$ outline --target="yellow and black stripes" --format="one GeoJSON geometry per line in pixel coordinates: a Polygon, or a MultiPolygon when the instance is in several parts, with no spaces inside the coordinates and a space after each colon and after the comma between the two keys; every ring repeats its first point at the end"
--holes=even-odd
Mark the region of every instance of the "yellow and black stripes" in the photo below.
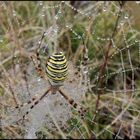
{"type": "Polygon", "coordinates": [[[49,57],[46,65],[46,73],[52,85],[62,85],[67,76],[68,72],[68,68],[67,61],[63,53],[61,52],[57,53],[55,53],[49,57]]]}
{"type": "MultiPolygon", "coordinates": [[[[15,108],[19,108],[24,106],[26,105],[30,105],[29,109],[27,110],[23,116],[23,119],[27,118],[26,117],[31,111],[46,95],[50,93],[52,94],[57,92],[62,95],[67,102],[74,108],[75,108],[82,118],[83,117],[85,116],[86,110],[80,105],[73,100],[70,96],[63,92],[60,88],[60,86],[62,86],[64,81],[66,78],[68,74],[68,66],[67,61],[63,53],[61,52],[57,53],[55,53],[48,58],[47,57],[46,70],[46,74],[51,84],[51,85],[47,91],[39,97],[35,96],[28,101],[28,102],[15,107],[15,108]]],[[[36,63],[33,58],[34,57],[31,57],[36,68],[36,69],[41,77],[43,78],[45,74],[41,67],[41,62],[39,57],[39,53],[37,50],[36,55],[38,62],[36,63]]]]}

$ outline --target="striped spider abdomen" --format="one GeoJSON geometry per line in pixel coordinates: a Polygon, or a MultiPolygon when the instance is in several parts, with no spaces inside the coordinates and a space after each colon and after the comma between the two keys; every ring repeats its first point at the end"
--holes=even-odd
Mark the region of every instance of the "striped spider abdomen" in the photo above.
{"type": "Polygon", "coordinates": [[[67,61],[64,54],[62,52],[58,52],[53,54],[48,58],[48,60],[46,66],[46,73],[49,80],[52,86],[62,86],[64,81],[67,77],[68,73],[68,66],[67,61]]]}

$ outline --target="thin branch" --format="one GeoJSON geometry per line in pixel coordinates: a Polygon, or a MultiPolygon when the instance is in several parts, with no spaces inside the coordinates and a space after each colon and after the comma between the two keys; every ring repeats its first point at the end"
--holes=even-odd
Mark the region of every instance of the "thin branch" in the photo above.
{"type": "MultiPolygon", "coordinates": [[[[98,89],[99,88],[103,88],[103,81],[104,81],[101,77],[104,75],[105,69],[107,65],[109,58],[109,53],[112,46],[112,40],[115,36],[116,30],[117,32],[117,27],[119,22],[120,16],[121,18],[122,9],[125,3],[126,2],[122,2],[121,4],[120,2],[120,9],[118,13],[117,20],[116,20],[112,35],[111,36],[107,49],[105,56],[105,59],[102,65],[100,66],[99,77],[98,79],[96,88],[98,89]]],[[[96,117],[98,113],[98,108],[100,99],[100,95],[101,95],[103,91],[102,90],[97,93],[98,94],[97,99],[95,110],[95,115],[92,121],[95,121],[96,119],[96,117]]],[[[97,92],[97,91],[98,90],[94,91],[97,92]]]]}

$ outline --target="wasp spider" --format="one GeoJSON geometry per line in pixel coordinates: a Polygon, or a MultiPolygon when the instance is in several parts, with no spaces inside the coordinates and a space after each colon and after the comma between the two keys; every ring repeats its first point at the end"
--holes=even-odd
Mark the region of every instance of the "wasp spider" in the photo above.
{"type": "Polygon", "coordinates": [[[44,34],[43,35],[40,42],[38,49],[36,51],[36,55],[37,61],[36,63],[32,56],[31,58],[38,73],[41,78],[45,78],[46,75],[50,85],[50,86],[46,92],[38,98],[33,97],[33,98],[26,103],[20,105],[15,107],[18,108],[23,107],[25,105],[33,103],[23,117],[23,120],[37,104],[49,93],[54,94],[58,91],[58,93],[62,95],[68,102],[69,104],[77,110],[81,117],[82,116],[83,116],[86,111],[85,109],[78,104],[69,96],[60,89],[61,86],[63,86],[63,84],[66,78],[67,78],[68,72],[68,64],[65,56],[63,52],[58,52],[54,53],[47,58],[46,65],[45,74],[44,71],[42,69],[41,65],[41,61],[39,55],[39,51],[44,34]]]}

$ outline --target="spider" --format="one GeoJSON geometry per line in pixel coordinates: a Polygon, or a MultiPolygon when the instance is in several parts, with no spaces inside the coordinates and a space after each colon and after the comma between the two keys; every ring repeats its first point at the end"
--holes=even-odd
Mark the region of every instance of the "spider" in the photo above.
{"type": "Polygon", "coordinates": [[[34,58],[33,60],[33,56],[31,56],[31,59],[40,78],[46,79],[46,76],[50,84],[50,86],[47,91],[43,94],[37,99],[36,97],[31,98],[27,103],[24,103],[15,107],[16,108],[20,108],[26,105],[32,104],[30,107],[23,116],[23,119],[25,119],[25,118],[31,111],[46,95],[50,93],[52,94],[56,94],[57,93],[61,94],[70,105],[75,108],[80,115],[82,117],[83,117],[86,110],[77,103],[67,94],[62,91],[63,90],[59,88],[62,86],[63,86],[63,84],[66,78],[67,78],[68,72],[68,64],[65,56],[63,52],[56,52],[51,55],[47,58],[45,72],[43,70],[41,65],[41,61],[39,56],[40,56],[39,52],[40,50],[42,41],[45,35],[45,32],[44,32],[39,42],[39,45],[37,49],[35,54],[37,62],[35,62],[34,58]]]}

